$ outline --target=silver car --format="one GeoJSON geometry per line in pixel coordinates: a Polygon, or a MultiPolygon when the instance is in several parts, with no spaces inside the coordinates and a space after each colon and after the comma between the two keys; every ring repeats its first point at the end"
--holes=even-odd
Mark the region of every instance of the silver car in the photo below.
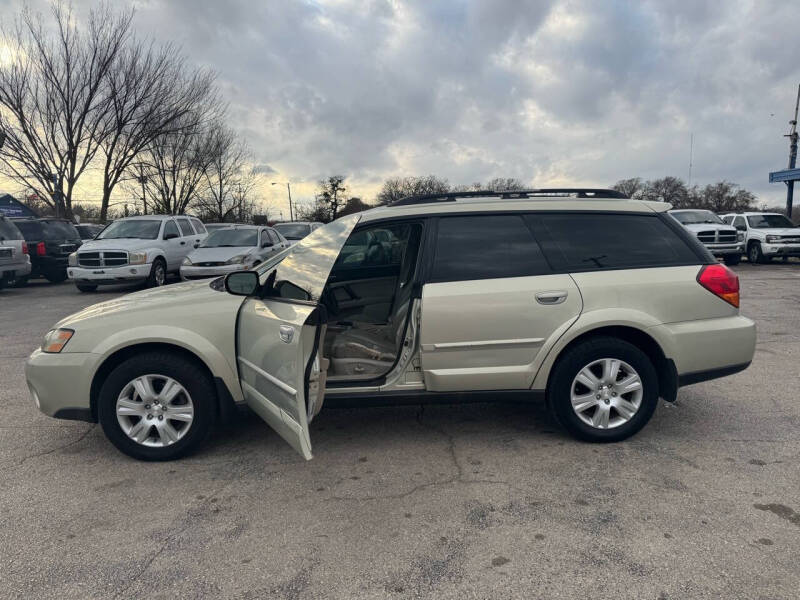
{"type": "Polygon", "coordinates": [[[14,282],[19,278],[26,278],[31,273],[31,264],[26,243],[22,234],[12,221],[0,214],[0,288],[14,282]]]}
{"type": "Polygon", "coordinates": [[[294,221],[292,222],[275,223],[274,228],[276,230],[292,244],[296,243],[320,227],[323,223],[315,222],[294,221]]]}
{"type": "Polygon", "coordinates": [[[245,268],[254,267],[263,261],[288,247],[290,243],[273,229],[265,226],[234,225],[215,230],[184,259],[180,271],[182,280],[200,279],[219,276],[245,268]]]}

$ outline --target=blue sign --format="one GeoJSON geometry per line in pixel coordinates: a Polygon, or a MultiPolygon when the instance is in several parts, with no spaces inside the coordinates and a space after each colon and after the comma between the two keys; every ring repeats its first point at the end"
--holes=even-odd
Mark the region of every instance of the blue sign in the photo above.
{"type": "Polygon", "coordinates": [[[10,195],[8,194],[0,196],[0,213],[11,218],[38,218],[37,214],[29,208],[18,201],[10,195]]]}
{"type": "Polygon", "coordinates": [[[800,180],[800,167],[795,169],[787,169],[769,173],[769,183],[779,182],[796,181],[800,180]]]}

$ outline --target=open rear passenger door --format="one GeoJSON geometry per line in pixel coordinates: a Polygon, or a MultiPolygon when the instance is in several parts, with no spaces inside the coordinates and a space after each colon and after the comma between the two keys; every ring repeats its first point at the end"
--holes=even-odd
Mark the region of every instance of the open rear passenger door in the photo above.
{"type": "Polygon", "coordinates": [[[353,214],[318,229],[284,252],[259,266],[258,271],[262,291],[242,302],[237,323],[237,359],[242,390],[247,404],[306,459],[312,458],[309,423],[321,408],[324,394],[327,359],[321,354],[325,331],[325,308],[319,302],[330,272],[344,244],[360,217],[353,214]]]}

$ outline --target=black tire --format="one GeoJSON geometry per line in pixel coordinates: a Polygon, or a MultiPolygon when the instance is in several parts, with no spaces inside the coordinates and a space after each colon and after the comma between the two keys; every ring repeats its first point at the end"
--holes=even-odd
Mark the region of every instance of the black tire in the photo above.
{"type": "Polygon", "coordinates": [[[16,288],[20,288],[24,287],[28,284],[29,276],[22,276],[14,279],[12,284],[11,285],[16,288]]]}
{"type": "Polygon", "coordinates": [[[548,405],[552,415],[572,436],[585,441],[603,443],[621,441],[637,433],[652,417],[658,402],[658,376],[653,364],[645,353],[633,344],[617,338],[607,337],[597,337],[579,343],[568,350],[558,359],[551,373],[547,394],[548,405]],[[615,358],[629,364],[639,375],[642,386],[642,396],[638,410],[629,420],[615,427],[604,429],[595,428],[581,420],[572,408],[571,395],[573,381],[582,369],[593,362],[605,358],[615,358]]]}
{"type": "Polygon", "coordinates": [[[146,281],[146,287],[150,288],[163,286],[166,282],[166,278],[167,274],[165,261],[158,256],[153,262],[150,273],[146,281]]]}
{"type": "Polygon", "coordinates": [[[206,438],[215,420],[217,407],[215,389],[207,372],[196,363],[182,356],[168,352],[155,352],[133,356],[116,367],[107,377],[101,388],[98,399],[98,419],[107,437],[120,451],[138,460],[151,461],[164,461],[177,459],[197,449],[206,438]],[[182,385],[189,393],[194,409],[194,416],[187,432],[177,441],[169,445],[157,447],[143,445],[133,440],[123,431],[117,418],[116,409],[117,399],[127,384],[140,376],[149,374],[170,377],[182,385]]]}
{"type": "Polygon", "coordinates": [[[52,270],[50,271],[45,271],[43,274],[46,279],[51,283],[55,284],[57,283],[61,283],[67,279],[67,274],[66,270],[52,270]]]}
{"type": "Polygon", "coordinates": [[[763,264],[769,262],[770,258],[765,256],[762,251],[760,242],[752,242],[748,247],[748,259],[750,263],[757,264],[763,264]]]}
{"type": "Polygon", "coordinates": [[[729,255],[725,255],[723,258],[725,265],[734,266],[740,264],[741,260],[741,254],[729,255]]]}
{"type": "Polygon", "coordinates": [[[93,284],[85,284],[77,283],[76,286],[79,291],[88,293],[96,291],[96,290],[98,286],[93,284]]]}

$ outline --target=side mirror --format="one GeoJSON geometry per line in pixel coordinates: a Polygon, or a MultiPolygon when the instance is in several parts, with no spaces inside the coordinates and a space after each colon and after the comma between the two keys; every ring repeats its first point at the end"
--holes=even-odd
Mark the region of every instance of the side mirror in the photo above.
{"type": "Polygon", "coordinates": [[[225,288],[227,292],[233,295],[250,296],[256,293],[260,286],[258,273],[254,271],[237,271],[228,274],[225,278],[225,288]]]}
{"type": "Polygon", "coordinates": [[[175,239],[179,237],[178,234],[174,233],[170,232],[172,233],[166,233],[164,236],[164,240],[168,240],[175,239]]]}

